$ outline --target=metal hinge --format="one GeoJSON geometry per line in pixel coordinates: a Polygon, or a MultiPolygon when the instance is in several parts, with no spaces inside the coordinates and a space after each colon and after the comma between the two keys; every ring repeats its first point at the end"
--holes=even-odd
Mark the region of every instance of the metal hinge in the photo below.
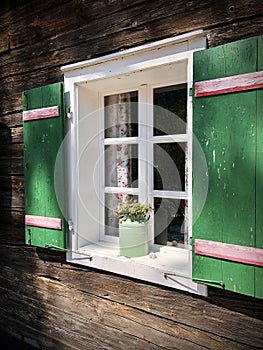
{"type": "Polygon", "coordinates": [[[28,105],[27,96],[26,92],[23,92],[22,97],[22,106],[23,110],[27,110],[28,109],[28,105]]]}
{"type": "Polygon", "coordinates": [[[189,89],[189,96],[193,97],[194,95],[194,88],[192,87],[190,88],[189,89]]]}
{"type": "Polygon", "coordinates": [[[70,94],[69,92],[65,92],[64,94],[65,98],[65,108],[66,116],[69,120],[70,119],[72,118],[72,114],[70,106],[70,94]]]}

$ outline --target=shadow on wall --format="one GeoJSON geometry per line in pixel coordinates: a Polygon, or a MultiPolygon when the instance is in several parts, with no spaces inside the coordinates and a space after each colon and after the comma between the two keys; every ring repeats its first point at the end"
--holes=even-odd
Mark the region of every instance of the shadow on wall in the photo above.
{"type": "Polygon", "coordinates": [[[17,350],[32,350],[36,348],[31,346],[27,344],[26,344],[22,341],[11,336],[1,331],[0,330],[1,344],[1,349],[4,350],[14,349],[17,350]]]}
{"type": "Polygon", "coordinates": [[[1,224],[0,237],[0,243],[5,243],[10,241],[10,237],[6,234],[10,225],[12,225],[11,212],[12,195],[11,176],[12,149],[11,142],[11,131],[9,127],[4,124],[5,123],[0,122],[0,199],[1,197],[0,206],[0,220],[1,224]]]}

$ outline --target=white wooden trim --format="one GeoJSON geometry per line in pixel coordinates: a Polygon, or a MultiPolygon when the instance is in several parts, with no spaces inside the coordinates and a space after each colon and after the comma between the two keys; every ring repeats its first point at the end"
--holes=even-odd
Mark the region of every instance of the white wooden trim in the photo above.
{"type": "Polygon", "coordinates": [[[126,58],[132,55],[134,56],[141,53],[147,54],[150,51],[163,49],[167,47],[173,46],[178,43],[183,42],[189,42],[193,41],[197,39],[205,40],[205,38],[203,30],[198,30],[191,32],[187,33],[173,37],[157,41],[125,50],[93,59],[87,60],[72,64],[60,67],[64,74],[65,73],[74,70],[88,67],[89,66],[95,66],[102,63],[107,62],[107,63],[117,59],[124,58],[122,57],[126,58]]]}
{"type": "Polygon", "coordinates": [[[163,143],[171,143],[188,142],[189,140],[189,136],[186,134],[179,134],[175,135],[168,135],[154,136],[149,140],[152,142],[156,144],[163,143]]]}
{"type": "Polygon", "coordinates": [[[104,191],[105,193],[110,194],[126,194],[139,195],[139,188],[135,188],[119,187],[113,187],[105,186],[104,191]]]}
{"type": "Polygon", "coordinates": [[[152,192],[154,197],[162,198],[179,199],[188,199],[188,193],[184,191],[167,191],[153,190],[152,192]]]}
{"type": "Polygon", "coordinates": [[[104,145],[108,145],[123,144],[138,144],[139,138],[137,137],[121,137],[117,138],[105,138],[103,142],[104,142],[104,145]]]}
{"type": "MultiPolygon", "coordinates": [[[[136,73],[136,79],[130,84],[126,84],[125,91],[138,89],[133,86],[140,70],[148,70],[163,67],[166,69],[169,65],[176,64],[191,59],[193,51],[205,49],[206,43],[206,39],[203,31],[197,31],[157,42],[141,46],[111,55],[66,66],[61,68],[65,75],[65,91],[70,92],[71,100],[72,119],[68,121],[68,127],[72,131],[72,135],[68,139],[68,148],[70,151],[70,157],[68,161],[69,167],[69,196],[68,200],[69,206],[69,215],[73,222],[74,226],[74,230],[70,236],[70,244],[69,248],[75,251],[81,251],[78,240],[78,216],[80,214],[76,205],[79,192],[79,175],[78,162],[79,146],[77,130],[78,118],[78,87],[85,88],[105,94],[110,85],[103,89],[103,83],[107,78],[110,83],[111,78],[117,79],[121,75],[136,73]]],[[[119,257],[112,257],[112,249],[106,249],[106,255],[99,249],[92,260],[86,259],[78,254],[67,252],[67,260],[78,264],[106,270],[141,279],[178,289],[186,290],[190,292],[205,295],[207,290],[206,287],[195,284],[191,281],[191,251],[186,250],[189,254],[187,268],[189,280],[172,277],[167,281],[160,272],[163,269],[158,260],[154,262],[146,257],[138,264],[134,259],[122,259],[119,257]]],[[[188,194],[162,191],[156,195],[172,196],[183,197],[188,194]]],[[[151,140],[148,146],[148,153],[147,157],[151,157],[153,145],[159,139],[151,140]]],[[[173,142],[184,142],[185,136],[176,135],[178,141],[173,142]]],[[[102,248],[105,242],[99,242],[99,231],[98,238],[97,247],[102,248]]],[[[169,272],[182,272],[176,271],[176,267],[169,272]]],[[[150,195],[152,201],[154,195],[153,191],[150,195]]],[[[119,84],[115,84],[114,89],[118,88],[119,84]]],[[[120,191],[116,189],[109,188],[109,191],[115,190],[120,191]]],[[[114,141],[112,140],[108,142],[119,142],[120,140],[114,141]]],[[[108,93],[115,93],[111,89],[108,93]]],[[[166,84],[163,80],[160,85],[166,84]]],[[[132,192],[138,190],[136,189],[131,189],[132,192]]],[[[162,138],[163,142],[166,142],[165,138],[162,138]]],[[[132,142],[136,143],[138,141],[134,140],[132,142]]],[[[143,79],[147,75],[143,75],[143,79]]]]}

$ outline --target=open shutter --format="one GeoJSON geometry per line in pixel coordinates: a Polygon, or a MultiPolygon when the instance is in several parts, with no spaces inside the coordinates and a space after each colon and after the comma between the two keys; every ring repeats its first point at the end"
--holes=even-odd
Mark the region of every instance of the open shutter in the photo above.
{"type": "MultiPolygon", "coordinates": [[[[248,295],[263,298],[263,274],[262,270],[263,260],[263,220],[262,216],[263,204],[263,89],[263,49],[262,36],[239,41],[210,49],[196,52],[194,56],[194,80],[193,131],[204,153],[207,163],[207,168],[203,172],[204,177],[208,176],[208,191],[206,201],[201,209],[200,193],[201,189],[193,182],[193,278],[208,284],[222,286],[226,289],[248,295]]],[[[193,143],[193,177],[200,172],[198,155],[194,155],[197,148],[193,143]]]]}
{"type": "Polygon", "coordinates": [[[56,83],[50,85],[25,91],[23,93],[23,116],[24,138],[25,204],[25,238],[26,244],[41,247],[60,249],[65,249],[67,246],[67,225],[65,217],[66,200],[65,187],[65,163],[64,153],[60,148],[65,135],[65,110],[63,100],[64,94],[63,83],[56,83]],[[54,179],[55,164],[59,164],[56,168],[60,189],[55,188],[54,179]],[[56,163],[57,156],[60,149],[59,163],[56,163]],[[56,192],[60,192],[58,202],[56,192]]]}

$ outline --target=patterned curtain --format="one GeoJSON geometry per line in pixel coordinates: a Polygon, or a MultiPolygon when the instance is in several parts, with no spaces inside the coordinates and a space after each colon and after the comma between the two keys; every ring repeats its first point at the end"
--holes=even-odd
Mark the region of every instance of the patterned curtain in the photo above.
{"type": "MultiPolygon", "coordinates": [[[[105,98],[105,138],[113,138],[126,137],[130,135],[131,123],[131,110],[130,93],[124,93],[108,96],[105,98]]],[[[105,185],[111,187],[129,187],[131,183],[131,157],[129,145],[122,143],[108,146],[105,151],[105,185]]],[[[105,231],[106,235],[117,236],[118,234],[118,220],[114,215],[113,211],[117,204],[125,201],[126,197],[121,194],[109,194],[105,196],[105,231]]]]}

